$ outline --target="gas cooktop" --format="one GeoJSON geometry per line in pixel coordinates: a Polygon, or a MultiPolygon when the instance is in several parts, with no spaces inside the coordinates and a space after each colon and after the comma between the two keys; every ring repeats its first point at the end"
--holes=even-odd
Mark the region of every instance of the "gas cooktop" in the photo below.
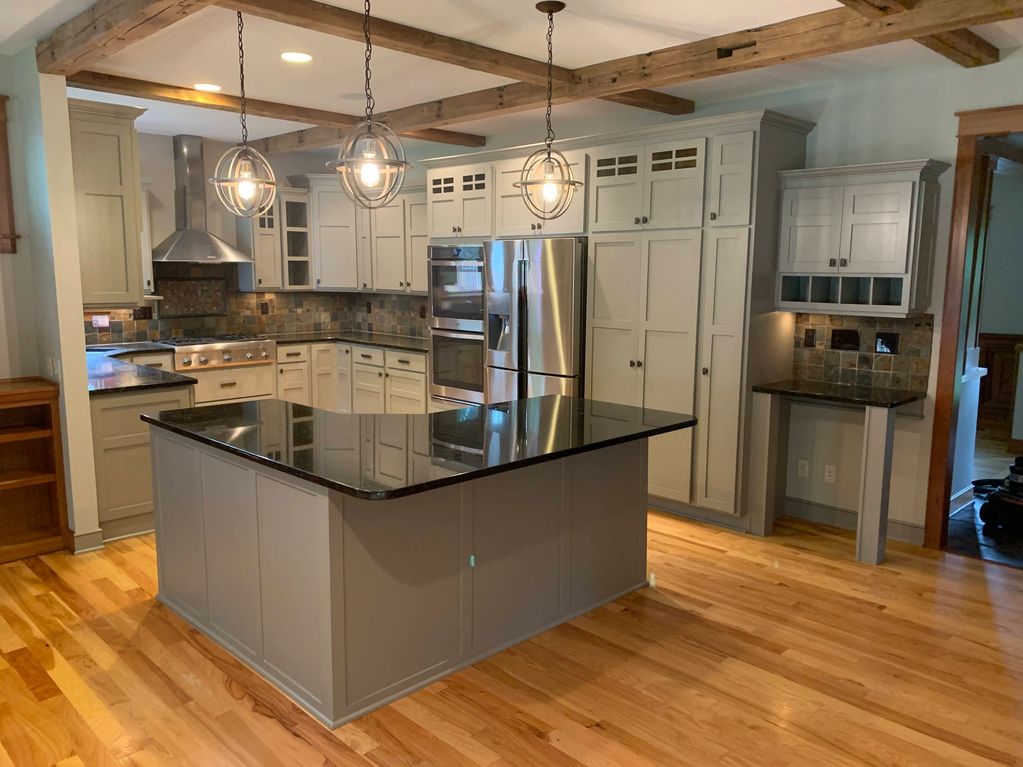
{"type": "Polygon", "coordinates": [[[180,336],[172,337],[160,340],[161,343],[176,347],[183,346],[193,346],[207,344],[215,344],[240,342],[263,341],[268,340],[264,337],[255,335],[237,334],[227,334],[219,336],[198,336],[194,337],[180,336]]]}
{"type": "Polygon", "coordinates": [[[248,335],[227,335],[216,337],[175,337],[162,341],[175,348],[174,359],[174,370],[194,370],[198,368],[216,368],[271,364],[276,361],[276,343],[269,339],[248,335]]]}

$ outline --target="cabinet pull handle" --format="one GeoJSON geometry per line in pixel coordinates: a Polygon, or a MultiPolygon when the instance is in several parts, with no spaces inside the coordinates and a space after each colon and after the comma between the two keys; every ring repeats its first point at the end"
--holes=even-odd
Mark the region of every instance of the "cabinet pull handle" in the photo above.
{"type": "Polygon", "coordinates": [[[363,282],[362,285],[363,288],[365,288],[367,287],[367,283],[365,282],[363,282]]]}
{"type": "Polygon", "coordinates": [[[316,279],[316,283],[317,285],[321,284],[321,279],[319,278],[316,279]]]}
{"type": "Polygon", "coordinates": [[[642,368],[643,366],[643,362],[641,361],[637,361],[636,363],[636,367],[638,368],[642,368]]]}
{"type": "Polygon", "coordinates": [[[287,352],[285,357],[297,357],[301,356],[301,352],[287,352]]]}
{"type": "Polygon", "coordinates": [[[649,218],[646,216],[642,216],[641,222],[644,224],[649,223],[649,218]]]}
{"type": "Polygon", "coordinates": [[[410,361],[406,359],[398,359],[397,362],[401,364],[407,365],[410,364],[410,361]]]}
{"type": "Polygon", "coordinates": [[[636,361],[634,360],[630,360],[629,363],[630,367],[635,368],[636,366],[636,361]]]}
{"type": "Polygon", "coordinates": [[[154,368],[161,368],[163,367],[163,363],[145,363],[144,365],[145,367],[154,368]]]}
{"type": "Polygon", "coordinates": [[[457,232],[457,227],[455,226],[452,227],[452,232],[455,233],[457,232]]]}
{"type": "Polygon", "coordinates": [[[708,367],[703,367],[701,373],[702,371],[702,375],[706,376],[709,375],[709,371],[710,372],[708,367]]]}
{"type": "Polygon", "coordinates": [[[843,267],[847,267],[848,265],[848,259],[844,258],[840,259],[840,266],[843,267]]]}
{"type": "Polygon", "coordinates": [[[260,278],[258,279],[257,280],[257,284],[262,285],[262,279],[260,278]]]}
{"type": "Polygon", "coordinates": [[[363,353],[359,355],[362,357],[360,358],[367,359],[372,359],[372,355],[363,353]]]}
{"type": "Polygon", "coordinates": [[[280,375],[284,375],[285,374],[285,370],[283,368],[279,368],[279,373],[280,375]]]}
{"type": "Polygon", "coordinates": [[[837,263],[836,259],[832,258],[830,259],[829,260],[829,265],[830,267],[834,267],[838,264],[837,263]]]}
{"type": "Polygon", "coordinates": [[[641,219],[639,216],[635,216],[637,217],[634,217],[634,223],[635,225],[639,225],[641,223],[641,219]]]}
{"type": "Polygon", "coordinates": [[[344,352],[346,355],[350,354],[350,350],[349,349],[345,349],[344,352]]]}
{"type": "Polygon", "coordinates": [[[383,377],[383,373],[382,372],[378,372],[378,377],[383,377]]]}
{"type": "Polygon", "coordinates": [[[237,386],[237,382],[223,382],[219,384],[221,388],[231,388],[237,386]]]}
{"type": "Polygon", "coordinates": [[[713,221],[717,220],[717,215],[719,215],[715,212],[711,212],[709,216],[710,220],[713,221]]]}

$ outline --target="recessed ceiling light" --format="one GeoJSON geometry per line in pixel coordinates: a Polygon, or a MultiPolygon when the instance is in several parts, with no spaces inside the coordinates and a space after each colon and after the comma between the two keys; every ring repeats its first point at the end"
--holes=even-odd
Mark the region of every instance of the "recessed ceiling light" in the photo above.
{"type": "Polygon", "coordinates": [[[281,54],[281,59],[290,63],[307,63],[312,60],[312,56],[308,53],[293,51],[287,51],[282,53],[281,54]]]}
{"type": "Polygon", "coordinates": [[[193,87],[195,90],[207,92],[218,92],[222,90],[221,86],[213,83],[195,83],[193,87]]]}

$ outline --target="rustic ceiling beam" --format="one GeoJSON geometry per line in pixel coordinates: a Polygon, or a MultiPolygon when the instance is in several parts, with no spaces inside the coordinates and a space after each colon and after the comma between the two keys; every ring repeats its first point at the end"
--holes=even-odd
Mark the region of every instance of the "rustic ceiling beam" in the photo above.
{"type": "MultiPolygon", "coordinates": [[[[240,99],[231,95],[198,91],[192,88],[187,88],[89,71],[81,71],[69,76],[67,85],[91,90],[238,113],[240,109],[240,99]]],[[[335,136],[333,143],[337,143],[349,128],[363,118],[359,116],[247,98],[246,105],[248,114],[315,125],[335,136]]],[[[462,146],[477,147],[485,146],[485,137],[476,135],[438,129],[421,129],[401,132],[404,137],[462,146]]]]}
{"type": "MultiPolygon", "coordinates": [[[[915,38],[918,43],[964,67],[973,67],[997,63],[1000,58],[999,50],[985,39],[968,29],[958,29],[943,33],[915,38]]],[[[911,9],[916,6],[918,0],[837,0],[867,18],[876,18],[911,9]]]]}
{"type": "MultiPolygon", "coordinates": [[[[817,13],[745,31],[722,35],[634,56],[628,56],[575,70],[575,84],[555,83],[554,98],[559,103],[613,95],[645,87],[659,87],[804,60],[1001,21],[1023,16],[1023,0],[918,0],[912,9],[869,20],[848,7],[817,13]]],[[[377,115],[397,130],[444,126],[537,108],[544,104],[544,88],[524,83],[517,83],[391,110],[377,115]]]]}
{"type": "MultiPolygon", "coordinates": [[[[379,18],[373,16],[371,30],[374,45],[408,54],[535,85],[546,85],[547,63],[537,60],[379,18]]],[[[218,5],[274,21],[360,42],[364,39],[363,14],[313,0],[218,0],[218,5]]],[[[675,96],[641,89],[636,91],[608,96],[609,101],[673,115],[689,114],[694,111],[693,101],[675,96]]],[[[574,80],[573,70],[555,65],[551,73],[556,81],[570,83],[574,80]]]]}
{"type": "Polygon", "coordinates": [[[37,45],[36,52],[38,70],[43,73],[67,75],[87,68],[99,60],[143,39],[212,4],[214,0],[100,0],[92,6],[60,26],[48,38],[37,45]]]}

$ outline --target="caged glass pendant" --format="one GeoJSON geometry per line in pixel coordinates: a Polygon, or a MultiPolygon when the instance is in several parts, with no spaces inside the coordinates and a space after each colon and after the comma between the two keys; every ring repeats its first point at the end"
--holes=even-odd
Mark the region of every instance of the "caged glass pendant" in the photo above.
{"type": "Polygon", "coordinates": [[[218,162],[214,177],[209,179],[223,205],[236,216],[251,218],[264,214],[273,204],[276,197],[276,183],[273,171],[266,159],[248,144],[244,65],[243,29],[244,25],[242,14],[238,11],[237,16],[240,85],[240,120],[242,132],[242,143],[226,151],[218,162]]]}
{"type": "Polygon", "coordinates": [[[519,180],[513,185],[520,190],[525,205],[537,217],[545,221],[560,217],[570,206],[575,192],[582,186],[582,182],[573,179],[570,165],[562,153],[551,147],[556,137],[552,127],[553,45],[554,14],[564,9],[566,3],[553,0],[536,3],[536,8],[548,17],[547,44],[548,48],[547,93],[546,119],[547,131],[543,147],[528,157],[524,164],[519,180]]]}
{"type": "Polygon", "coordinates": [[[348,195],[358,204],[366,208],[379,208],[391,202],[401,190],[406,170],[408,166],[403,145],[396,133],[386,125],[373,119],[374,101],[371,86],[371,68],[372,46],[370,32],[370,0],[365,0],[364,6],[365,68],[365,90],[366,100],[365,119],[356,124],[348,133],[340,149],[337,161],[328,165],[338,173],[342,185],[348,195]]]}

